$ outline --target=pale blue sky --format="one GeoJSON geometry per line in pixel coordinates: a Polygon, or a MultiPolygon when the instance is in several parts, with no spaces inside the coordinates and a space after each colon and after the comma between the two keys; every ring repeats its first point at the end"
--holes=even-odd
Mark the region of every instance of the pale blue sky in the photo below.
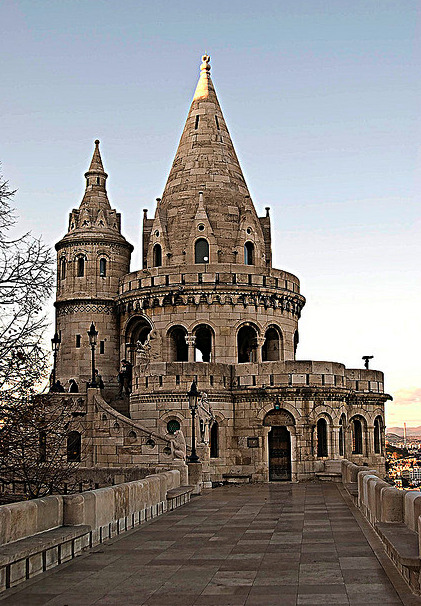
{"type": "Polygon", "coordinates": [[[123,233],[137,247],[131,269],[139,269],[140,215],[144,206],[153,211],[155,198],[161,195],[196,84],[202,52],[211,54],[212,76],[258,214],[269,204],[273,220],[275,266],[297,273],[308,301],[300,325],[299,358],[337,360],[351,367],[361,366],[361,355],[374,353],[373,367],[386,371],[386,388],[396,396],[396,403],[388,406],[389,423],[421,424],[420,229],[420,2],[416,0],[339,0],[215,1],[207,4],[189,1],[19,1],[3,0],[0,6],[1,35],[0,156],[5,177],[20,190],[15,201],[24,226],[53,244],[66,232],[68,212],[80,202],[95,137],[100,139],[111,204],[123,213],[123,233]]]}

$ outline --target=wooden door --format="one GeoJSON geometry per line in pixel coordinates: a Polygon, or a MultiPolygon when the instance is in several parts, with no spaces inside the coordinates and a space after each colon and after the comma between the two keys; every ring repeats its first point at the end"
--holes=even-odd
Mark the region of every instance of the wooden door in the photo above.
{"type": "Polygon", "coordinates": [[[272,426],[272,427],[268,435],[269,455],[269,481],[286,481],[291,480],[291,447],[290,434],[285,426],[272,426]]]}

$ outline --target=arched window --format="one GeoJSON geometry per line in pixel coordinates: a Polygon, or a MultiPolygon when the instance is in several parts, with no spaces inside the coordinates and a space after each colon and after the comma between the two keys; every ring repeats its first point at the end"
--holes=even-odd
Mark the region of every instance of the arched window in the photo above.
{"type": "Polygon", "coordinates": [[[64,258],[63,257],[60,261],[60,277],[63,281],[66,277],[66,259],[64,258]]]}
{"type": "Polygon", "coordinates": [[[212,361],[212,354],[213,332],[209,326],[205,325],[200,325],[194,330],[195,340],[195,361],[210,362],[212,361]]]}
{"type": "Polygon", "coordinates": [[[199,238],[195,243],[195,263],[209,263],[209,244],[207,240],[203,238],[199,238]]]}
{"type": "Polygon", "coordinates": [[[322,418],[317,420],[317,457],[328,457],[328,451],[327,428],[327,424],[325,419],[322,418]]]}
{"type": "Polygon", "coordinates": [[[238,332],[237,337],[237,344],[238,362],[240,363],[255,362],[257,357],[256,355],[257,345],[257,332],[255,328],[251,326],[247,325],[241,327],[238,332]]]}
{"type": "Polygon", "coordinates": [[[363,454],[363,430],[361,420],[355,417],[352,422],[352,439],[353,447],[352,454],[363,454]]]}
{"type": "Polygon", "coordinates": [[[342,414],[339,421],[339,454],[340,456],[344,456],[345,450],[345,427],[346,421],[345,416],[346,415],[342,414]]]}
{"type": "Polygon", "coordinates": [[[162,266],[162,249],[160,244],[155,244],[155,245],[153,249],[153,265],[154,267],[158,267],[162,266]]]}
{"type": "Polygon", "coordinates": [[[376,417],[375,421],[374,422],[374,452],[377,454],[381,454],[382,449],[381,446],[381,434],[382,422],[380,417],[376,417]]]}
{"type": "Polygon", "coordinates": [[[80,256],[77,260],[77,277],[83,277],[85,272],[85,261],[84,257],[80,256]]]}
{"type": "Polygon", "coordinates": [[[99,271],[100,277],[106,277],[107,265],[107,261],[105,258],[101,258],[100,261],[99,267],[99,271]]]}
{"type": "Polygon", "coordinates": [[[81,458],[81,435],[78,431],[73,431],[68,434],[67,441],[67,462],[80,462],[81,458]]]}
{"type": "Polygon", "coordinates": [[[46,462],[47,458],[47,435],[45,431],[40,431],[39,434],[39,462],[44,463],[42,462],[46,462]]]}
{"type": "Polygon", "coordinates": [[[254,257],[254,244],[249,241],[245,243],[244,250],[244,263],[247,265],[254,265],[255,262],[254,257]]]}
{"type": "Polygon", "coordinates": [[[218,422],[216,421],[215,420],[210,429],[210,457],[213,458],[217,458],[219,455],[219,429],[218,422]]]}
{"type": "Polygon", "coordinates": [[[187,332],[185,328],[180,326],[175,326],[168,332],[169,340],[169,360],[178,362],[183,361],[188,361],[188,346],[186,340],[187,332]]]}
{"type": "Polygon", "coordinates": [[[281,342],[280,335],[277,329],[271,326],[265,333],[265,341],[262,348],[262,361],[277,361],[281,359],[281,342]]]}

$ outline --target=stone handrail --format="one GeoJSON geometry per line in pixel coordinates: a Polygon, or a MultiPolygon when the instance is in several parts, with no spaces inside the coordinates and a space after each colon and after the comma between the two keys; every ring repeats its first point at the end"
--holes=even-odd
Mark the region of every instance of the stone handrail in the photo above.
{"type": "MultiPolygon", "coordinates": [[[[0,506],[0,592],[74,557],[86,548],[91,547],[113,536],[136,526],[173,508],[175,500],[168,495],[180,486],[180,470],[170,470],[138,480],[77,494],[52,496],[0,506]],[[168,508],[168,500],[172,502],[168,508]]],[[[190,491],[185,491],[185,497],[175,503],[181,504],[190,498],[190,491]]]]}
{"type": "Polygon", "coordinates": [[[386,551],[414,593],[421,596],[421,562],[420,558],[421,548],[421,493],[417,491],[410,491],[400,490],[381,479],[376,471],[362,466],[358,466],[346,460],[342,460],[342,483],[351,495],[362,513],[377,533],[382,541],[386,551]]]}

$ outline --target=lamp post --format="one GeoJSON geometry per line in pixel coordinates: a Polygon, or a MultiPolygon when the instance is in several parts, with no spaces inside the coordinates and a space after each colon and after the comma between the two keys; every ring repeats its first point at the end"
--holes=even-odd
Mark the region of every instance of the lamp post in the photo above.
{"type": "Polygon", "coordinates": [[[54,336],[51,340],[53,353],[53,365],[52,382],[53,387],[56,381],[56,372],[57,356],[61,341],[61,333],[55,332],[54,336]]]}
{"type": "Polygon", "coordinates": [[[187,394],[192,418],[192,439],[191,454],[189,458],[189,462],[194,463],[199,463],[199,458],[196,452],[195,427],[195,419],[197,408],[197,403],[198,397],[200,393],[197,389],[195,381],[193,381],[190,390],[187,394]]]}
{"type": "Polygon", "coordinates": [[[281,408],[281,404],[279,400],[279,396],[277,395],[273,406],[274,410],[280,410],[281,408]]]}
{"type": "Polygon", "coordinates": [[[95,349],[97,342],[97,338],[98,332],[95,328],[94,324],[92,321],[90,328],[87,332],[89,339],[89,343],[91,348],[92,362],[92,375],[91,382],[88,387],[97,387],[95,379],[95,349]]]}

